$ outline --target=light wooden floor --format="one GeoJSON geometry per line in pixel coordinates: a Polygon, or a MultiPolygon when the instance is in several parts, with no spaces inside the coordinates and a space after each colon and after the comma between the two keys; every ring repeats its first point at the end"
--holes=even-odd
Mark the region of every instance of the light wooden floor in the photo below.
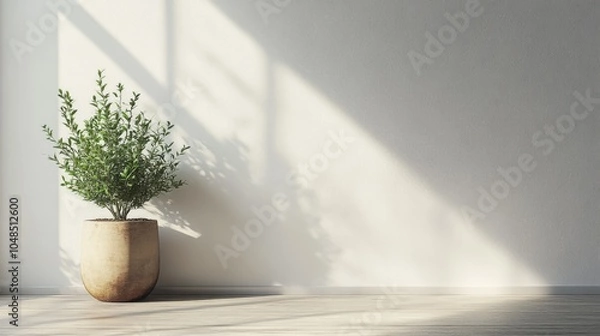
{"type": "Polygon", "coordinates": [[[96,301],[85,295],[50,295],[46,296],[22,296],[18,328],[7,325],[8,296],[1,296],[0,317],[1,315],[0,335],[129,335],[314,335],[467,335],[480,336],[503,335],[600,335],[600,296],[594,295],[531,296],[399,295],[286,295],[252,296],[153,296],[144,302],[130,303],[104,303],[96,301]]]}

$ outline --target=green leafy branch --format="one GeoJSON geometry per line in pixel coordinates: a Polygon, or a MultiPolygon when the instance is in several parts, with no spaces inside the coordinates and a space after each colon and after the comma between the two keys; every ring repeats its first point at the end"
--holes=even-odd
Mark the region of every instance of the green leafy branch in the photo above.
{"type": "Polygon", "coordinates": [[[80,126],[76,121],[77,111],[74,107],[74,100],[69,92],[59,89],[58,96],[61,101],[60,111],[63,122],[69,133],[67,137],[55,137],[53,130],[43,124],[43,130],[56,151],[50,158],[63,172],[60,184],[84,199],[110,211],[115,220],[126,220],[129,212],[133,209],[139,208],[154,197],[182,186],[185,182],[177,178],[176,173],[180,157],[191,147],[184,145],[178,150],[173,149],[173,142],[167,141],[174,125],[169,122],[155,122],[145,116],[143,112],[135,112],[141,94],[134,92],[127,103],[123,95],[124,87],[121,83],[117,84],[116,91],[107,92],[103,71],[98,70],[97,89],[91,100],[91,104],[95,109],[95,113],[80,126]]]}

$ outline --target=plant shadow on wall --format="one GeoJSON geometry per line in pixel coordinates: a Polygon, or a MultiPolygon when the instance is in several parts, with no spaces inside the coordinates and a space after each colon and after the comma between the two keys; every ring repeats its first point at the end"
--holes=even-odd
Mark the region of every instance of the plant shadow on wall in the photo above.
{"type": "MultiPolygon", "coordinates": [[[[274,143],[265,143],[260,146],[246,144],[233,133],[228,136],[216,138],[206,126],[192,106],[178,106],[170,111],[170,120],[175,124],[174,133],[192,147],[181,160],[179,177],[187,182],[185,186],[155,199],[148,204],[147,210],[161,217],[161,275],[158,286],[169,287],[194,286],[269,286],[274,284],[304,286],[322,285],[326,281],[331,255],[337,253],[320,226],[320,211],[316,199],[307,188],[301,190],[291,187],[284,182],[262,181],[251,174],[251,154],[263,151],[266,147],[268,169],[283,175],[292,170],[295,163],[288,162],[273,149],[274,143]]],[[[176,78],[173,50],[173,27],[172,2],[166,1],[167,58],[168,79],[166,87],[95,19],[82,8],[74,8],[68,20],[102,50],[132,78],[143,91],[157,102],[168,102],[180,83],[176,78]]],[[[267,133],[274,134],[272,119],[274,111],[264,111],[267,115],[265,128],[267,133]]],[[[194,83],[203,83],[203,74],[188,72],[194,83]]],[[[210,92],[202,92],[200,99],[211,100],[210,92]]],[[[230,84],[235,87],[239,78],[229,76],[230,84]]],[[[228,72],[223,68],[215,71],[228,72]]]]}
{"type": "Polygon", "coordinates": [[[61,263],[60,264],[60,269],[61,273],[65,276],[70,286],[81,286],[81,280],[80,276],[79,265],[73,262],[66,250],[61,247],[59,250],[59,255],[61,263]]]}
{"type": "Polygon", "coordinates": [[[316,199],[309,189],[298,190],[285,185],[266,185],[255,182],[250,173],[247,152],[251,150],[245,144],[233,139],[216,141],[201,127],[195,128],[186,122],[186,133],[199,135],[194,138],[185,138],[192,147],[181,163],[180,177],[188,182],[185,187],[151,201],[147,209],[162,219],[164,229],[160,232],[164,250],[162,255],[163,277],[159,285],[169,286],[266,286],[275,284],[301,286],[322,285],[326,277],[330,257],[335,251],[320,226],[320,215],[316,199]]]}

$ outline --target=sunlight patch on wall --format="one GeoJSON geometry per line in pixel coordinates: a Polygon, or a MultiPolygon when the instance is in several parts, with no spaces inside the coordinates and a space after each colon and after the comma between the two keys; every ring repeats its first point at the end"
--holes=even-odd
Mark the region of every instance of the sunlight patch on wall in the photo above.
{"type": "MultiPolygon", "coordinates": [[[[96,69],[105,69],[111,90],[118,80],[126,84],[126,91],[141,91],[144,104],[156,99],[158,104],[162,103],[163,98],[157,95],[156,85],[167,87],[166,51],[166,23],[162,2],[150,1],[143,4],[144,10],[139,10],[140,4],[134,1],[121,3],[118,11],[101,3],[91,2],[82,2],[73,8],[73,12],[67,16],[60,16],[58,35],[59,65],[59,84],[76,91],[73,95],[82,103],[87,104],[95,87],[96,69]],[[148,91],[149,83],[143,81],[149,78],[154,82],[148,91]],[[148,38],[140,38],[141,31],[148,38]],[[111,24],[120,21],[119,25],[111,24]],[[148,78],[148,73],[153,74],[148,78]]],[[[145,108],[151,115],[154,111],[150,108],[145,108]]]]}
{"type": "Polygon", "coordinates": [[[343,111],[292,70],[282,65],[278,69],[276,80],[278,84],[277,147],[279,153],[289,162],[305,162],[320,151],[330,131],[343,130],[354,139],[338,158],[329,160],[328,168],[319,173],[317,166],[311,170],[315,176],[307,188],[315,192],[321,212],[313,214],[320,217],[320,224],[338,251],[327,256],[331,269],[328,279],[328,286],[369,286],[385,283],[395,283],[401,286],[456,286],[460,287],[481,286],[540,285],[544,283],[542,279],[474,226],[464,221],[459,208],[443,199],[406,163],[392,153],[354,121],[346,116],[343,111]]]}

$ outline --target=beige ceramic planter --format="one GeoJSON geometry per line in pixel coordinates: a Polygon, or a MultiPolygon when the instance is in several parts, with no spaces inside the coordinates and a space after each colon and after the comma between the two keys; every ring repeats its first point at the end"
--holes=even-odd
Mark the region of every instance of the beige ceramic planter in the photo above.
{"type": "Polygon", "coordinates": [[[98,300],[115,302],[120,301],[134,301],[143,299],[152,291],[158,279],[160,265],[158,227],[156,220],[111,221],[94,220],[84,221],[82,233],[82,252],[80,269],[83,283],[88,293],[98,300]]]}

